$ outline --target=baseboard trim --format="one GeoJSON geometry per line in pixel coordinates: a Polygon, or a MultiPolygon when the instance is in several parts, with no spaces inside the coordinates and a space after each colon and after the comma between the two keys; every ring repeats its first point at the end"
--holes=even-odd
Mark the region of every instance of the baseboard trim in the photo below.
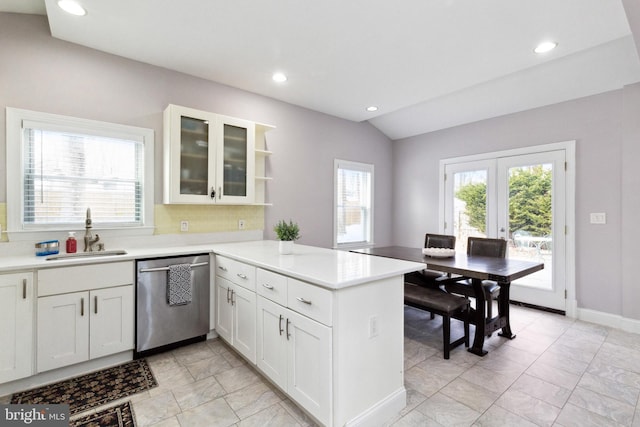
{"type": "Polygon", "coordinates": [[[640,320],[627,318],[621,316],[589,309],[577,308],[577,319],[601,325],[620,329],[624,331],[640,334],[640,320]]]}
{"type": "Polygon", "coordinates": [[[389,421],[396,417],[399,413],[406,405],[406,390],[403,386],[356,417],[349,421],[344,425],[347,427],[375,427],[384,424],[384,422],[389,421]]]}

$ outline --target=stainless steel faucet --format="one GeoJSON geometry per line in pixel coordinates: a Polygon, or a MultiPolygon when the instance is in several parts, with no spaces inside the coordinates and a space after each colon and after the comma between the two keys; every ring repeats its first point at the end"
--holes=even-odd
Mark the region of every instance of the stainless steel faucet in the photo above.
{"type": "Polygon", "coordinates": [[[90,252],[94,251],[94,245],[98,242],[100,238],[97,233],[94,238],[91,232],[92,225],[91,214],[90,208],[87,208],[85,224],[84,247],[84,252],[90,252]]]}

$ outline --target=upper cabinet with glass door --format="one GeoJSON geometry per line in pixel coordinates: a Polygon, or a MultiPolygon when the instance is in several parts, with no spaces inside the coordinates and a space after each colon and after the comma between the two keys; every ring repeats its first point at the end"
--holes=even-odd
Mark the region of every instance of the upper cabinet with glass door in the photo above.
{"type": "Polygon", "coordinates": [[[170,104],[164,112],[164,162],[165,170],[164,193],[164,203],[207,204],[255,204],[255,188],[256,156],[255,151],[256,125],[252,122],[170,104]]]}

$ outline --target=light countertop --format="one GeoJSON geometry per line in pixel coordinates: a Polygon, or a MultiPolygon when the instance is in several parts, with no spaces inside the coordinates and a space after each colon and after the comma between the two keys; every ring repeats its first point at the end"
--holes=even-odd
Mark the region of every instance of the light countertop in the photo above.
{"type": "Polygon", "coordinates": [[[365,283],[380,279],[401,275],[410,272],[425,269],[426,264],[367,255],[363,255],[340,250],[334,250],[295,244],[293,253],[288,255],[280,255],[278,251],[278,241],[260,241],[218,244],[213,245],[213,251],[217,254],[260,267],[295,278],[313,283],[331,289],[338,289],[365,283]]]}
{"type": "Polygon", "coordinates": [[[288,255],[279,255],[277,241],[261,240],[231,243],[220,243],[128,249],[126,255],[101,256],[85,258],[72,258],[46,261],[46,257],[28,256],[8,256],[0,258],[0,273],[5,272],[30,270],[99,263],[123,261],[139,259],[201,253],[214,253],[331,289],[338,289],[365,283],[375,280],[391,277],[426,268],[425,264],[322,248],[296,244],[293,253],[288,255]]]}

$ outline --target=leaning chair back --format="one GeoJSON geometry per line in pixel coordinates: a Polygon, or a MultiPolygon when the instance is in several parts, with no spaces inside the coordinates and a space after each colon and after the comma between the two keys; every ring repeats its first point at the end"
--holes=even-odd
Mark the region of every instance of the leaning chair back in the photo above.
{"type": "Polygon", "coordinates": [[[506,258],[507,241],[503,239],[497,239],[473,237],[469,237],[467,247],[467,255],[472,256],[483,256],[501,258],[506,258]]]}
{"type": "Polygon", "coordinates": [[[425,241],[424,248],[440,248],[455,249],[455,245],[456,237],[451,235],[430,234],[428,232],[425,236],[425,241]]]}

